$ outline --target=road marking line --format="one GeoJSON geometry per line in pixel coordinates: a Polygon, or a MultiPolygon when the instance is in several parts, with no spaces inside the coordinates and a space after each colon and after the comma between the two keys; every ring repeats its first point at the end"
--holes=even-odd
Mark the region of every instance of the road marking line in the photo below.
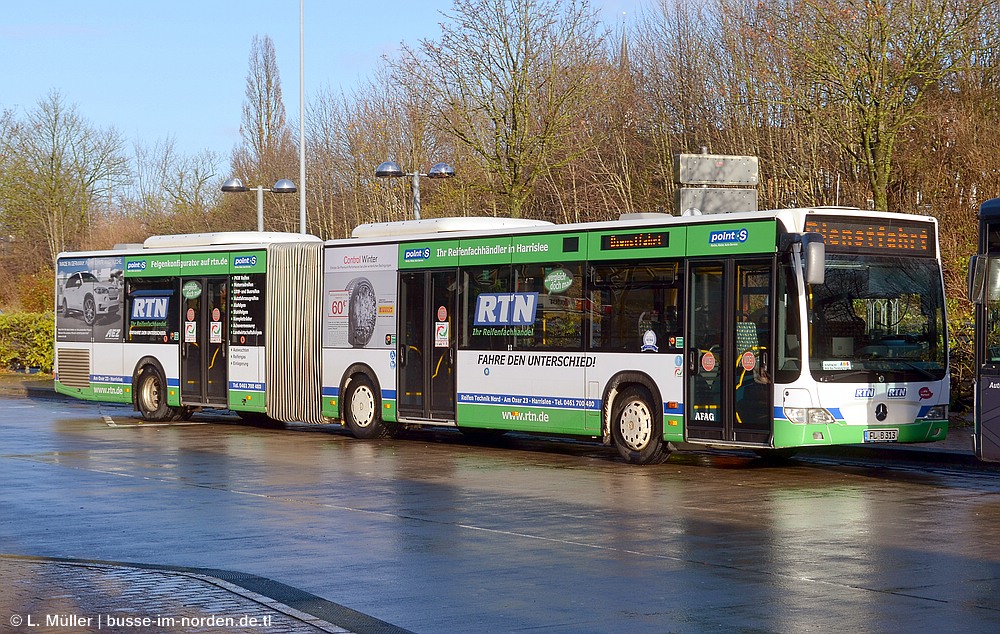
{"type": "Polygon", "coordinates": [[[209,423],[203,422],[193,422],[155,423],[149,423],[141,422],[133,424],[117,424],[110,416],[104,415],[101,417],[108,427],[113,428],[127,428],[150,427],[162,427],[183,426],[206,425],[209,423]]]}

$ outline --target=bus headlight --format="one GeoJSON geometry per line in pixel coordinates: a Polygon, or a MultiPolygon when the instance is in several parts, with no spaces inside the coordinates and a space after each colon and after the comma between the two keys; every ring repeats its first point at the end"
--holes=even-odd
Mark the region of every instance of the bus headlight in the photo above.
{"type": "Polygon", "coordinates": [[[944,420],[948,418],[949,408],[948,404],[942,404],[930,407],[922,418],[924,420],[944,420]]]}
{"type": "Polygon", "coordinates": [[[785,407],[784,412],[789,421],[796,424],[821,424],[826,425],[835,423],[837,421],[830,412],[823,408],[809,408],[785,407]]]}

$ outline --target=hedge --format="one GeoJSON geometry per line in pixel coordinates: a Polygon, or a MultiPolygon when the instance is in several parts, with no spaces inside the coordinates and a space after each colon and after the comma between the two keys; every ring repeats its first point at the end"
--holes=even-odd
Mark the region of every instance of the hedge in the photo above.
{"type": "Polygon", "coordinates": [[[0,314],[0,368],[11,370],[22,370],[30,368],[37,368],[42,372],[51,373],[53,368],[54,352],[54,317],[52,312],[40,313],[19,312],[0,314]]]}

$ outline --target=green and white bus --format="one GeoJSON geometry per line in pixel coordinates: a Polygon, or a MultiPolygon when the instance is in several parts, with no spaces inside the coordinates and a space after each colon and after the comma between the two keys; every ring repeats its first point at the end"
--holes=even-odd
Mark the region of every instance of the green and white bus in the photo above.
{"type": "MultiPolygon", "coordinates": [[[[285,421],[342,422],[357,438],[385,437],[404,426],[437,426],[486,435],[514,431],[592,438],[615,446],[627,463],[661,463],[678,444],[749,449],[764,455],[789,455],[801,447],[864,442],[928,442],[945,438],[948,430],[948,356],[943,284],[934,218],[839,209],[784,210],[678,217],[659,214],[627,215],[616,221],[567,225],[497,218],[450,218],[361,225],[348,240],[283,244],[280,236],[245,235],[257,245],[196,245],[198,237],[151,238],[139,254],[124,256],[120,338],[111,344],[92,342],[91,366],[67,384],[62,340],[57,343],[58,387],[86,398],[107,399],[108,380],[148,418],[178,415],[208,405],[285,421]],[[168,260],[205,252],[231,254],[217,280],[235,286],[238,259],[252,252],[267,260],[257,287],[266,314],[254,323],[264,334],[262,347],[237,346],[236,321],[223,324],[227,394],[212,401],[182,388],[213,366],[189,373],[184,363],[191,277],[208,290],[213,274],[180,271],[159,275],[159,287],[129,263],[169,250],[168,260]],[[141,293],[169,286],[181,304],[163,307],[171,315],[156,351],[130,351],[132,332],[146,330],[141,293]],[[160,371],[169,392],[162,408],[145,401],[145,364],[160,371]],[[105,351],[123,359],[115,372],[94,365],[105,351]],[[283,349],[271,340],[299,328],[305,333],[283,349]],[[277,262],[271,251],[288,248],[299,256],[298,262],[277,262]],[[298,313],[287,314],[286,305],[298,301],[298,313]],[[305,269],[319,268],[321,281],[305,269]]],[[[69,263],[114,256],[105,254],[66,254],[69,263]]]]}

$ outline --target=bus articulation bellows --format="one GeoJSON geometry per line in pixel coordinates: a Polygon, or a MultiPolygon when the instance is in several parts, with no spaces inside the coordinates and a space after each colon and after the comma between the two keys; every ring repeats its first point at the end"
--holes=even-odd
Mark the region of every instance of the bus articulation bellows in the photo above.
{"type": "Polygon", "coordinates": [[[349,239],[326,241],[298,234],[230,233],[151,237],[141,248],[60,255],[57,274],[56,390],[86,399],[132,403],[146,420],[176,419],[205,407],[229,409],[244,417],[313,423],[339,422],[361,439],[391,436],[402,426],[449,427],[480,435],[516,431],[592,438],[615,446],[627,463],[661,463],[678,444],[750,449],[764,456],[786,456],[803,447],[866,442],[927,442],[944,439],[948,431],[948,340],[936,221],[930,217],[826,208],[677,217],[659,214],[625,215],[618,221],[561,225],[538,221],[489,218],[450,218],[361,225],[349,239]],[[65,286],[85,272],[104,310],[86,310],[86,291],[65,286]]]}

